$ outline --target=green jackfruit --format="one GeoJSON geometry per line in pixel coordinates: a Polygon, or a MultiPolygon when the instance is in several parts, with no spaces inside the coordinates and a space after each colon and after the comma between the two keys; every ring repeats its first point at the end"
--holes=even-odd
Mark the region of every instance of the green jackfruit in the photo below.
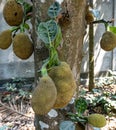
{"type": "Polygon", "coordinates": [[[18,3],[17,4],[16,0],[8,0],[5,5],[3,9],[3,16],[7,24],[11,26],[17,26],[21,24],[23,20],[23,10],[22,6],[18,3]]]}
{"type": "Polygon", "coordinates": [[[11,45],[12,41],[12,32],[10,30],[6,30],[0,33],[0,48],[2,49],[6,49],[11,45]]]}
{"type": "Polygon", "coordinates": [[[85,18],[87,22],[87,24],[89,24],[93,22],[94,21],[94,17],[92,13],[91,11],[90,13],[89,9],[86,14],[85,18]]]}
{"type": "Polygon", "coordinates": [[[100,128],[105,126],[106,124],[106,120],[104,116],[100,114],[92,114],[88,116],[88,123],[95,127],[96,127],[100,128]]]}
{"type": "Polygon", "coordinates": [[[60,62],[62,63],[58,66],[55,66],[50,69],[48,73],[50,77],[51,77],[54,82],[57,89],[57,97],[56,101],[54,105],[54,108],[62,108],[64,107],[69,103],[73,96],[75,92],[76,88],[76,83],[73,76],[72,72],[69,66],[66,62],[60,62]]]}
{"type": "Polygon", "coordinates": [[[56,100],[57,95],[57,91],[54,83],[50,77],[49,76],[45,76],[41,78],[40,79],[40,80],[37,86],[34,91],[33,90],[31,104],[33,109],[36,114],[40,115],[44,115],[48,113],[53,107],[54,104],[56,100]]]}
{"type": "Polygon", "coordinates": [[[16,56],[22,59],[27,59],[32,55],[33,51],[34,50],[33,45],[31,41],[32,40],[30,40],[28,35],[24,33],[20,33],[16,35],[13,39],[13,50],[16,56]]]}
{"type": "Polygon", "coordinates": [[[94,20],[94,16],[92,12],[90,11],[90,7],[91,6],[87,5],[86,10],[85,21],[86,19],[87,24],[89,24],[93,22],[94,20]]]}
{"type": "Polygon", "coordinates": [[[114,49],[116,46],[116,35],[114,33],[107,31],[102,35],[102,37],[100,41],[100,45],[102,49],[106,51],[110,51],[114,49]]]}

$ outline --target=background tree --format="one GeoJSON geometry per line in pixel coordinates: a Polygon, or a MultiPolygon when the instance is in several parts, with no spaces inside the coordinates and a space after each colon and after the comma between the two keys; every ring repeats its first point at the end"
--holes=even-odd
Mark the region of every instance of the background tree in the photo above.
{"type": "MultiPolygon", "coordinates": [[[[60,60],[63,60],[67,62],[70,66],[74,75],[75,79],[77,82],[77,88],[79,84],[80,74],[80,70],[82,58],[82,54],[83,40],[85,33],[86,22],[85,22],[86,2],[85,0],[78,0],[80,1],[74,0],[64,0],[62,4],[63,12],[63,16],[60,21],[60,25],[62,30],[63,38],[63,42],[59,49],[59,52],[60,60]]],[[[39,75],[38,71],[41,67],[42,65],[42,61],[48,57],[48,51],[43,44],[38,38],[38,33],[37,29],[38,25],[41,21],[46,21],[48,16],[47,17],[47,12],[48,8],[54,1],[55,0],[43,1],[43,2],[40,0],[33,0],[33,16],[32,21],[33,29],[32,36],[34,43],[34,50],[35,70],[35,87],[37,83],[39,75]]],[[[71,106],[67,106],[67,109],[62,109],[57,110],[58,116],[52,118],[49,116],[48,115],[42,116],[35,115],[35,124],[36,130],[41,130],[41,122],[47,123],[46,124],[45,128],[51,130],[58,130],[58,126],[60,121],[66,119],[66,116],[67,112],[71,110],[71,106]]]]}

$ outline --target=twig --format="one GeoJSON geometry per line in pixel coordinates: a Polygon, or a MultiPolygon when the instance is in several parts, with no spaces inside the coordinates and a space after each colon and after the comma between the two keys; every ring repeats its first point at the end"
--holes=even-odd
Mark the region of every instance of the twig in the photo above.
{"type": "Polygon", "coordinates": [[[8,110],[6,109],[2,109],[4,110],[0,110],[1,113],[6,112],[8,110]]]}
{"type": "Polygon", "coordinates": [[[97,20],[92,22],[92,24],[100,23],[109,24],[107,23],[111,23],[115,20],[113,19],[109,21],[107,21],[103,19],[99,20],[97,20]]]}
{"type": "Polygon", "coordinates": [[[2,121],[3,121],[9,116],[13,114],[13,112],[11,112],[7,115],[5,115],[7,116],[3,118],[2,121]]]}
{"type": "MultiPolygon", "coordinates": [[[[14,110],[11,108],[5,105],[0,101],[0,105],[1,105],[5,108],[10,110],[13,111],[13,112],[26,117],[28,118],[32,118],[31,117],[27,116],[24,114],[15,110],[14,110]]],[[[32,119],[32,120],[33,120],[34,119],[32,119]]]]}

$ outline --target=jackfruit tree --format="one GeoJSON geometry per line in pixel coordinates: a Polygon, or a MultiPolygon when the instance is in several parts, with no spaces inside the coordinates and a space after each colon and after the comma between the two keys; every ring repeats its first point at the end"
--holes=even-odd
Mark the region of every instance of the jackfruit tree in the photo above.
{"type": "Polygon", "coordinates": [[[83,40],[85,34],[86,24],[85,15],[87,2],[84,0],[78,1],[74,0],[70,0],[70,2],[67,0],[62,1],[58,0],[57,1],[60,5],[62,9],[60,10],[59,4],[56,3],[55,9],[53,5],[54,0],[45,1],[37,0],[33,0],[33,12],[32,23],[33,27],[32,31],[32,37],[34,45],[34,49],[35,71],[35,87],[32,98],[32,107],[35,112],[35,126],[36,130],[40,130],[44,128],[50,130],[59,130],[59,125],[61,120],[65,120],[67,118],[66,113],[73,110],[73,104],[69,103],[76,90],[78,94],[78,88],[80,76],[80,70],[82,58],[82,54],[83,40]],[[62,42],[59,44],[61,45],[52,43],[52,39],[54,39],[55,35],[55,31],[60,31],[56,26],[54,20],[57,22],[61,29],[62,35],[63,40],[59,41],[61,35],[57,36],[57,41],[55,38],[54,42],[58,41],[62,42]],[[48,113],[50,109],[54,109],[57,113],[56,117],[51,117],[48,113]],[[46,37],[45,29],[48,29],[50,39],[46,39],[42,40],[43,33],[45,34],[44,37],[46,37]],[[52,17],[53,15],[53,25],[54,23],[53,29],[49,28],[51,21],[49,21],[49,16],[52,17]],[[42,70],[43,77],[39,80],[40,74],[38,70],[42,70]],[[46,63],[48,68],[48,74],[46,76],[46,63]],[[40,99],[41,94],[39,96],[37,92],[44,93],[40,99]],[[42,126],[41,122],[45,123],[48,126],[42,126]],[[54,89],[54,84],[58,92],[54,89]],[[51,68],[49,68],[51,65],[55,65],[51,68]],[[49,86],[52,89],[49,92],[49,86]],[[60,16],[56,14],[60,12],[60,16]],[[48,103],[50,99],[52,103],[48,103]],[[51,14],[54,10],[54,15],[51,14]],[[45,65],[43,67],[43,60],[45,65]],[[49,6],[50,9],[48,13],[49,6]],[[41,30],[39,29],[41,25],[41,30]],[[51,100],[51,95],[53,95],[51,100]],[[40,108],[41,109],[37,109],[37,107],[40,108]],[[49,82],[49,85],[46,83],[49,82]],[[41,104],[41,106],[37,105],[41,104]]]}

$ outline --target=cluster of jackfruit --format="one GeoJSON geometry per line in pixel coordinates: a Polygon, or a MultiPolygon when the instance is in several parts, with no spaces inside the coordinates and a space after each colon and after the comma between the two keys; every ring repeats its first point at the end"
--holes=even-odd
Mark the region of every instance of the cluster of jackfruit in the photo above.
{"type": "Polygon", "coordinates": [[[62,63],[58,66],[55,66],[50,69],[49,71],[49,75],[52,79],[54,82],[57,89],[57,98],[55,103],[53,107],[56,108],[62,108],[66,106],[69,102],[74,94],[74,93],[76,89],[76,83],[73,76],[72,72],[69,66],[66,62],[60,62],[62,63]]]}
{"type": "MultiPolygon", "coordinates": [[[[32,55],[34,47],[33,49],[33,46],[32,41],[30,39],[28,35],[23,32],[24,33],[16,33],[14,37],[12,36],[12,32],[9,28],[8,30],[6,30],[0,33],[0,49],[7,49],[11,44],[12,42],[13,44],[13,51],[15,55],[21,59],[27,59],[32,55]]],[[[20,26],[21,22],[22,24],[23,18],[23,12],[24,12],[21,4],[17,3],[17,1],[15,0],[8,0],[5,5],[3,9],[3,14],[4,18],[8,25],[13,26],[20,26]]]]}
{"type": "Polygon", "coordinates": [[[10,47],[11,43],[13,43],[13,51],[15,55],[21,59],[25,59],[24,60],[29,58],[32,54],[34,49],[33,44],[28,35],[24,33],[19,33],[14,36],[16,37],[12,37],[12,33],[11,30],[6,30],[0,33],[0,49],[6,49],[10,47]]]}
{"type": "Polygon", "coordinates": [[[114,49],[116,46],[116,34],[112,33],[114,32],[106,31],[105,34],[104,32],[100,41],[100,45],[102,49],[106,51],[110,51],[114,49]]]}
{"type": "Polygon", "coordinates": [[[35,113],[39,115],[43,115],[46,114],[53,108],[57,109],[58,108],[62,108],[66,106],[72,98],[75,92],[76,88],[76,83],[73,76],[72,72],[69,66],[66,62],[61,62],[60,65],[49,68],[51,69],[48,72],[48,76],[46,77],[43,76],[40,80],[39,83],[32,94],[32,102],[31,100],[32,107],[35,113]]]}

